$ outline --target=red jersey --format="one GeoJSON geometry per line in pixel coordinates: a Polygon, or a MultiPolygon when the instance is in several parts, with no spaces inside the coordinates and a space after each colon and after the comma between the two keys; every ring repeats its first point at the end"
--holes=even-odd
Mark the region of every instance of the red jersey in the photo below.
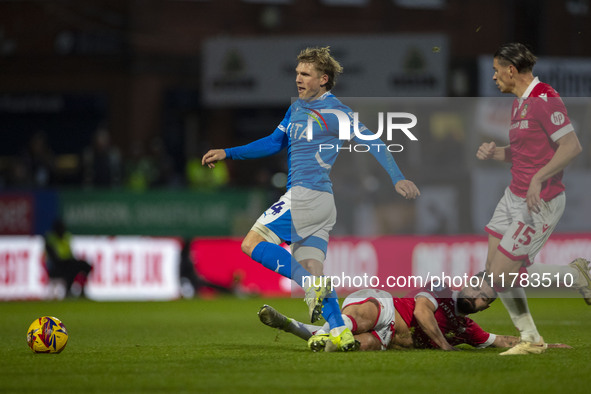
{"type": "Polygon", "coordinates": [[[403,298],[394,298],[394,306],[408,326],[412,334],[414,345],[417,348],[439,348],[420,327],[414,316],[415,301],[416,297],[421,296],[427,297],[436,307],[434,315],[440,330],[452,346],[463,344],[468,344],[475,347],[485,347],[490,345],[495,340],[496,336],[485,331],[475,322],[471,319],[458,313],[456,305],[457,292],[445,287],[432,290],[427,286],[411,292],[403,298]]]}
{"type": "MultiPolygon", "coordinates": [[[[537,172],[551,160],[558,147],[555,141],[574,129],[568,117],[566,109],[559,95],[550,85],[539,82],[537,76],[520,99],[518,97],[513,103],[510,129],[509,133],[510,141],[510,152],[512,180],[509,189],[517,196],[525,198],[532,178],[537,172]]],[[[541,199],[546,201],[550,200],[560,193],[565,190],[562,180],[563,172],[561,171],[542,184],[541,199]]]]}

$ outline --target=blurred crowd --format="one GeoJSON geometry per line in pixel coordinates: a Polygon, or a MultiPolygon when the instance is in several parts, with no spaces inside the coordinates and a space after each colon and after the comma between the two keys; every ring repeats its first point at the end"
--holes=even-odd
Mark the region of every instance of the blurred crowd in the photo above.
{"type": "Polygon", "coordinates": [[[159,188],[185,188],[214,189],[225,185],[231,180],[226,163],[220,163],[213,171],[201,166],[201,157],[184,158],[180,161],[185,164],[180,169],[161,137],[155,137],[148,141],[138,140],[124,153],[120,148],[113,144],[108,128],[100,126],[94,134],[91,143],[79,152],[57,155],[52,148],[47,133],[40,131],[33,133],[24,147],[15,155],[2,158],[0,162],[0,187],[7,189],[34,189],[54,187],[119,188],[137,191],[159,188]]]}
{"type": "MultiPolygon", "coordinates": [[[[137,191],[162,188],[176,188],[206,190],[214,190],[224,186],[257,187],[275,190],[284,189],[287,169],[285,153],[279,154],[264,163],[242,160],[238,165],[232,161],[218,162],[213,170],[201,165],[201,157],[211,147],[209,142],[197,142],[189,150],[184,146],[171,150],[161,136],[133,141],[129,146],[121,147],[113,143],[112,135],[107,127],[100,126],[87,138],[88,144],[79,148],[77,152],[58,153],[51,147],[57,147],[60,142],[43,130],[36,131],[19,147],[15,147],[12,155],[0,156],[0,189],[38,189],[56,187],[111,189],[122,188],[137,191]]],[[[447,127],[429,127],[426,131],[430,134],[427,138],[423,137],[420,145],[395,154],[398,164],[407,169],[408,176],[426,182],[465,181],[466,146],[468,142],[463,127],[455,124],[447,127]]],[[[244,136],[234,136],[233,144],[238,145],[249,142],[244,136]]],[[[357,158],[358,154],[349,154],[347,162],[357,158]]],[[[331,175],[339,178],[338,172],[331,175]]]]}

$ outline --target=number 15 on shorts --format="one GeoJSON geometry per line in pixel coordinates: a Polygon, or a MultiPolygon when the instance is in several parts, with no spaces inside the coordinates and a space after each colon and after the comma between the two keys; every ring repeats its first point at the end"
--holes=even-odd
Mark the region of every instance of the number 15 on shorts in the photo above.
{"type": "Polygon", "coordinates": [[[534,228],[520,221],[513,224],[507,235],[515,228],[510,238],[511,239],[505,238],[502,246],[514,256],[519,257],[527,255],[532,246],[532,240],[537,231],[534,228]]]}
{"type": "Polygon", "coordinates": [[[512,237],[515,242],[523,246],[527,246],[531,243],[532,237],[536,232],[533,228],[520,221],[519,220],[517,228],[512,237]]]}

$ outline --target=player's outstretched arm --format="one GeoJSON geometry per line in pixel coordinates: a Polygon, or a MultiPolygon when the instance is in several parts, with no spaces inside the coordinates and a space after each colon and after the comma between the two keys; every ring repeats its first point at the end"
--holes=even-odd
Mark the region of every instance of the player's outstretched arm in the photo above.
{"type": "Polygon", "coordinates": [[[495,339],[491,345],[490,344],[491,347],[504,348],[509,348],[515,346],[519,341],[519,337],[502,335],[497,335],[495,339]]]}
{"type": "MultiPolygon", "coordinates": [[[[489,347],[505,348],[509,348],[515,346],[519,341],[519,337],[511,336],[505,336],[497,335],[494,342],[489,347]]],[[[568,349],[572,349],[572,347],[568,345],[560,343],[549,343],[547,348],[568,349]]]]}
{"type": "Polygon", "coordinates": [[[409,180],[404,179],[399,181],[395,184],[395,190],[402,196],[407,199],[414,199],[419,196],[420,196],[420,192],[417,186],[413,182],[409,180]]]}
{"type": "Polygon", "coordinates": [[[216,162],[223,160],[226,158],[226,153],[224,149],[213,149],[209,151],[203,156],[202,160],[202,164],[203,166],[207,165],[210,168],[214,168],[216,162]]]}
{"type": "Polygon", "coordinates": [[[415,308],[413,313],[416,320],[420,327],[438,347],[444,350],[458,350],[448,342],[438,326],[437,321],[434,314],[436,310],[436,307],[428,298],[419,296],[416,299],[415,308]]]}

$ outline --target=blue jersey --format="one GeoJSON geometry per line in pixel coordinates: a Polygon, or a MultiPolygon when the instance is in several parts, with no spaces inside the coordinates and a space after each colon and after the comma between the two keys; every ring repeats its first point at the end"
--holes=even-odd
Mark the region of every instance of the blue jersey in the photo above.
{"type": "MultiPolygon", "coordinates": [[[[288,166],[289,170],[287,188],[294,186],[301,186],[309,189],[328,192],[332,193],[332,186],[329,174],[338,155],[339,149],[346,140],[339,139],[339,124],[337,116],[330,114],[319,114],[321,109],[338,110],[348,115],[350,126],[353,123],[353,113],[351,109],[343,104],[331,92],[327,92],[317,99],[309,101],[299,99],[291,105],[282,121],[272,134],[246,145],[224,150],[229,159],[248,159],[269,156],[287,148],[288,152],[288,166]],[[307,130],[310,125],[313,130],[307,130]]],[[[381,140],[377,139],[368,144],[369,151],[386,170],[395,184],[404,178],[391,154],[381,140]]],[[[373,135],[370,131],[359,123],[359,132],[366,135],[373,135]]],[[[352,127],[350,127],[348,136],[360,143],[365,143],[354,135],[352,127]]]]}

